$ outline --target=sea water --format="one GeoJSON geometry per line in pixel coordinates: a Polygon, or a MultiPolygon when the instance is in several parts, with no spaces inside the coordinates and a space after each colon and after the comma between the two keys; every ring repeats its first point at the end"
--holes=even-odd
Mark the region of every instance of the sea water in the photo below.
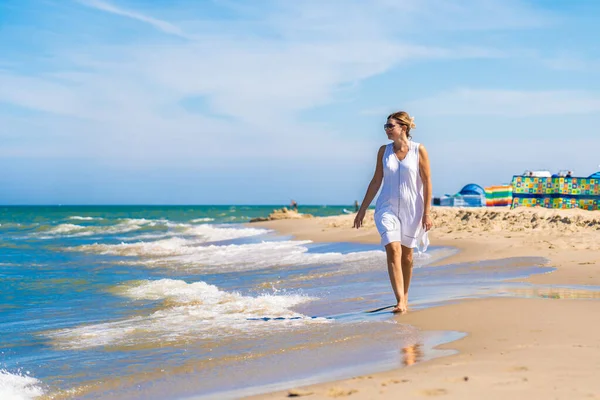
{"type": "MultiPolygon", "coordinates": [[[[422,332],[393,318],[388,309],[373,311],[395,303],[387,275],[385,254],[380,246],[351,243],[316,243],[301,241],[247,223],[251,218],[269,215],[275,206],[51,206],[45,207],[0,207],[0,399],[67,398],[226,398],[272,390],[296,383],[307,383],[400,367],[446,353],[433,348],[463,335],[456,332],[422,332]]],[[[543,260],[530,258],[414,269],[410,307],[416,309],[490,293],[505,280],[548,271],[543,260]]],[[[456,252],[452,249],[432,247],[426,256],[416,257],[416,267],[431,265],[456,252]]],[[[301,207],[299,211],[324,216],[348,212],[348,206],[301,207]]]]}

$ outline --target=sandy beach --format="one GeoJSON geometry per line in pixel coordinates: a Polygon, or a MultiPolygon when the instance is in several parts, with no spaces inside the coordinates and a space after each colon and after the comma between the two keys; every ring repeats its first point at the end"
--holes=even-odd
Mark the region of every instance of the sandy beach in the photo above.
{"type": "MultiPolygon", "coordinates": [[[[298,396],[313,399],[345,398],[360,399],[424,398],[433,397],[464,399],[503,399],[507,398],[532,399],[587,399],[600,398],[600,336],[596,333],[600,327],[600,256],[600,213],[581,210],[521,209],[492,208],[469,209],[436,207],[432,210],[435,226],[430,235],[432,245],[457,247],[461,251],[441,263],[473,262],[523,256],[536,256],[548,259],[548,265],[557,268],[555,272],[528,277],[531,288],[513,298],[484,298],[416,311],[394,317],[400,322],[413,325],[422,330],[454,330],[468,333],[464,338],[441,347],[458,351],[455,355],[414,364],[405,368],[333,382],[329,382],[251,397],[274,399],[298,396]]],[[[321,242],[353,241],[378,244],[379,239],[370,210],[362,230],[351,229],[354,214],[330,217],[260,222],[252,225],[267,227],[302,240],[321,242]]]]}

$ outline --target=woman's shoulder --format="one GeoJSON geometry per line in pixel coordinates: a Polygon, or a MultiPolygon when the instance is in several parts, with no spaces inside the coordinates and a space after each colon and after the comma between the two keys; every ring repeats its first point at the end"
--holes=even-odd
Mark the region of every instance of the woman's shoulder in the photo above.
{"type": "Polygon", "coordinates": [[[392,143],[389,144],[381,145],[378,151],[380,153],[384,152],[392,145],[394,144],[392,143]]]}

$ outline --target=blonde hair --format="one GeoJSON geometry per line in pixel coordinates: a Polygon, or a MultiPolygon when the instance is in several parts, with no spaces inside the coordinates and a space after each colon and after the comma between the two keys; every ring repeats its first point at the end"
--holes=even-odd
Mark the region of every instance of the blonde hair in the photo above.
{"type": "Polygon", "coordinates": [[[402,125],[406,126],[407,130],[406,133],[407,137],[411,138],[410,131],[411,129],[415,129],[416,128],[416,124],[414,122],[414,117],[411,117],[407,112],[403,111],[399,111],[389,115],[387,119],[393,119],[397,121],[402,125]]]}

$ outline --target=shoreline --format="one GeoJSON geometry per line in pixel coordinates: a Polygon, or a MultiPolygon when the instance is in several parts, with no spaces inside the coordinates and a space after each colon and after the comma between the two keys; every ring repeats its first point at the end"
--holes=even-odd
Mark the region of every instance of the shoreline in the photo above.
{"type": "MultiPolygon", "coordinates": [[[[451,209],[434,207],[434,221],[441,225],[430,233],[431,245],[455,247],[460,251],[433,265],[491,260],[514,257],[533,256],[546,258],[556,270],[550,273],[534,275],[518,282],[547,286],[532,289],[514,297],[473,299],[412,312],[394,318],[401,323],[406,323],[425,331],[456,331],[468,333],[464,338],[436,347],[440,349],[457,350],[456,354],[418,363],[409,367],[296,388],[309,399],[327,399],[350,396],[354,399],[406,397],[411,398],[436,397],[468,399],[513,397],[524,398],[600,398],[600,383],[596,382],[594,371],[600,370],[600,340],[595,333],[600,324],[594,317],[600,304],[595,299],[600,298],[600,262],[596,252],[600,247],[600,213],[581,210],[500,209],[451,209]],[[580,290],[559,289],[557,286],[591,286],[580,290]],[[541,298],[540,290],[552,293],[551,298],[541,298]],[[497,221],[505,221],[508,228],[497,221]]],[[[299,240],[342,242],[379,243],[379,237],[372,224],[372,213],[367,215],[364,227],[359,230],[351,229],[354,214],[299,220],[262,221],[251,225],[271,229],[299,240]]],[[[276,399],[289,397],[289,389],[247,397],[253,399],[276,399]]]]}

